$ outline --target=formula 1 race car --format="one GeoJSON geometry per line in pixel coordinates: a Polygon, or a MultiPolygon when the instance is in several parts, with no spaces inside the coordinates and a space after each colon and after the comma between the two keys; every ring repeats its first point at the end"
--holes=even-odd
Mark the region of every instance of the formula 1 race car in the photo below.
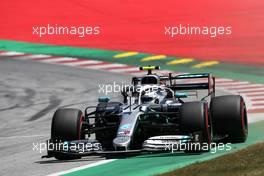
{"type": "Polygon", "coordinates": [[[184,149],[185,152],[197,152],[209,151],[210,148],[203,149],[203,146],[211,144],[212,142],[239,143],[246,141],[248,133],[247,113],[245,103],[242,97],[238,95],[233,95],[215,96],[215,78],[209,73],[174,75],[170,73],[166,76],[162,76],[152,73],[152,71],[160,68],[152,65],[145,67],[140,67],[141,70],[146,70],[147,74],[141,77],[132,77],[132,84],[124,88],[121,92],[123,99],[121,102],[111,102],[109,97],[99,97],[98,104],[94,106],[87,107],[83,112],[78,109],[58,109],[53,116],[51,127],[51,139],[47,141],[48,145],[47,155],[43,157],[54,157],[57,159],[75,159],[91,155],[102,155],[120,153],[162,152],[171,150],[170,144],[176,145],[183,144],[201,144],[202,147],[197,147],[190,149],[184,149]],[[198,99],[199,92],[204,92],[205,95],[198,99]]]}

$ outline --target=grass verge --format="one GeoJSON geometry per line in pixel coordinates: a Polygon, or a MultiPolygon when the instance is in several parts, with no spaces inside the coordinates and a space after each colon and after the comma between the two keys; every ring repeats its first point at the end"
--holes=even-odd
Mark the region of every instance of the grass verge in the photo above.
{"type": "Polygon", "coordinates": [[[264,176],[264,142],[261,142],[248,147],[248,148],[243,149],[236,152],[219,157],[212,160],[206,161],[199,163],[195,163],[191,165],[177,170],[162,174],[159,176],[213,176],[211,175],[218,176],[264,176]]]}

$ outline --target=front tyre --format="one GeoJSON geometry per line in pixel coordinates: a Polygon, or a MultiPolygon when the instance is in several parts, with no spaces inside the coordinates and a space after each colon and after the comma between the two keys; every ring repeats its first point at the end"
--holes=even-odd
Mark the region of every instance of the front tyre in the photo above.
{"type": "Polygon", "coordinates": [[[212,129],[210,116],[207,103],[205,102],[187,102],[182,105],[180,112],[181,119],[180,120],[180,129],[182,133],[187,134],[194,134],[198,132],[200,135],[200,141],[199,141],[201,145],[198,147],[201,149],[189,149],[184,152],[196,152],[209,151],[210,149],[209,147],[211,143],[212,137],[212,129]]]}
{"type": "MultiPolygon", "coordinates": [[[[81,110],[76,109],[72,109],[68,108],[70,109],[58,109],[55,113],[52,120],[51,131],[51,140],[54,142],[62,142],[67,141],[80,140],[81,138],[81,133],[82,123],[84,119],[84,117],[81,110]]],[[[57,159],[61,160],[78,159],[81,157],[77,156],[72,156],[63,154],[55,153],[54,156],[57,159]]]]}

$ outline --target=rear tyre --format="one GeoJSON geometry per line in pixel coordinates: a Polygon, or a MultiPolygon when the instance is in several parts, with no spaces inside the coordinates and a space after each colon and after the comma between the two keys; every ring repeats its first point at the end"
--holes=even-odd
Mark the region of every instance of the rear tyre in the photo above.
{"type": "Polygon", "coordinates": [[[212,130],[211,121],[208,109],[208,107],[207,103],[203,102],[187,102],[182,105],[180,112],[181,119],[180,122],[180,129],[182,133],[187,134],[193,134],[198,133],[200,136],[200,148],[199,150],[195,150],[189,149],[185,151],[187,152],[196,152],[209,151],[210,149],[209,147],[211,143],[212,137],[212,130]],[[206,145],[206,147],[203,146],[206,145]]]}
{"type": "MultiPolygon", "coordinates": [[[[76,140],[80,140],[81,138],[81,131],[82,123],[84,119],[84,117],[81,110],[75,109],[58,109],[55,113],[52,120],[51,131],[51,140],[54,142],[60,142],[76,140]]],[[[61,160],[78,159],[82,157],[63,154],[57,154],[55,153],[54,157],[57,159],[61,160]]]]}
{"type": "Polygon", "coordinates": [[[213,98],[210,105],[210,108],[212,116],[212,122],[214,131],[216,135],[228,135],[228,136],[225,141],[226,142],[237,143],[245,142],[247,138],[248,134],[248,128],[247,113],[245,104],[244,100],[241,96],[237,95],[228,95],[226,96],[221,96],[213,98]]]}

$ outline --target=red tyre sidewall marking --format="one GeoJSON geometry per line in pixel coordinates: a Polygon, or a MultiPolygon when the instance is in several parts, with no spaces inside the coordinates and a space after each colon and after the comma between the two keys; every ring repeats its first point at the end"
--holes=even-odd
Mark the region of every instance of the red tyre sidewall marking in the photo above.
{"type": "Polygon", "coordinates": [[[208,118],[209,118],[208,113],[208,106],[206,102],[204,105],[205,118],[205,122],[206,130],[208,141],[209,145],[211,142],[211,136],[210,132],[208,128],[209,124],[208,126],[209,121],[208,118]]]}

